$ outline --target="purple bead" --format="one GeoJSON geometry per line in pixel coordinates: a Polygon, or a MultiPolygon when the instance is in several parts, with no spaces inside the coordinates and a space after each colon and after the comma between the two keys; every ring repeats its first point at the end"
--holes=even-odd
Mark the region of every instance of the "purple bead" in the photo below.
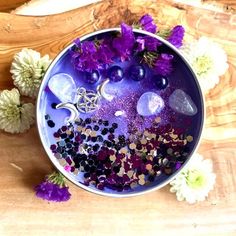
{"type": "Polygon", "coordinates": [[[165,76],[157,75],[153,77],[153,79],[157,87],[157,88],[161,90],[161,89],[165,89],[168,85],[168,80],[165,76]]]}
{"type": "Polygon", "coordinates": [[[93,70],[90,74],[90,72],[86,72],[86,82],[92,84],[96,83],[99,79],[100,77],[99,72],[97,70],[93,70]]]}
{"type": "Polygon", "coordinates": [[[132,65],[129,69],[129,75],[132,80],[139,81],[143,79],[144,79],[145,75],[145,70],[143,66],[141,65],[132,65]]]}
{"type": "Polygon", "coordinates": [[[53,143],[50,147],[51,150],[55,150],[57,146],[54,144],[53,143]]]}
{"type": "Polygon", "coordinates": [[[113,66],[109,68],[108,71],[108,77],[111,81],[115,82],[119,82],[120,81],[123,79],[123,75],[124,75],[122,68],[118,66],[113,66]]]}

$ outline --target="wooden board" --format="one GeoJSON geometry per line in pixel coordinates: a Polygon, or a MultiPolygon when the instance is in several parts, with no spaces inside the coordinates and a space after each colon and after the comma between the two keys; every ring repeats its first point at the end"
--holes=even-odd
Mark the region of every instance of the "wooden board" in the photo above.
{"type": "Polygon", "coordinates": [[[206,158],[212,159],[217,178],[215,187],[206,201],[195,205],[189,205],[184,202],[178,202],[173,194],[169,193],[169,186],[149,194],[133,198],[119,199],[108,198],[95,195],[70,184],[70,188],[72,195],[71,201],[62,204],[50,203],[36,198],[32,189],[35,184],[39,183],[45,174],[50,173],[53,169],[41,145],[35,126],[25,134],[15,135],[0,133],[0,171],[1,175],[0,184],[1,188],[0,199],[0,235],[101,235],[177,235],[217,235],[221,233],[225,235],[236,235],[236,106],[236,16],[231,13],[214,12],[209,10],[195,8],[181,4],[176,4],[167,0],[160,3],[153,1],[146,1],[145,6],[141,0],[111,0],[89,6],[62,14],[45,17],[26,17],[0,13],[0,89],[10,88],[13,86],[9,71],[13,55],[24,47],[32,48],[39,51],[43,54],[48,53],[52,58],[74,38],[98,29],[117,26],[121,21],[130,23],[137,19],[143,14],[148,12],[154,16],[160,26],[171,26],[175,24],[183,24],[187,32],[187,39],[194,38],[204,35],[213,39],[224,47],[228,55],[230,67],[226,75],[221,78],[220,82],[206,97],[206,124],[201,144],[198,151],[206,158]]]}

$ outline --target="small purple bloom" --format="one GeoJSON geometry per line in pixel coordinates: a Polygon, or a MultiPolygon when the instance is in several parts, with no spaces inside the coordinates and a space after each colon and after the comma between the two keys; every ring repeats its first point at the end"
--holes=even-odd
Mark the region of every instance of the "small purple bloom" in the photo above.
{"type": "Polygon", "coordinates": [[[170,34],[167,38],[167,40],[177,48],[181,47],[183,43],[183,41],[185,30],[183,26],[179,25],[176,26],[172,29],[170,34]]]}
{"type": "Polygon", "coordinates": [[[154,64],[154,66],[153,68],[156,73],[163,76],[167,76],[170,75],[173,70],[172,61],[174,57],[174,56],[170,54],[169,54],[164,53],[160,54],[154,64]]]}
{"type": "Polygon", "coordinates": [[[45,200],[52,201],[60,202],[69,200],[71,195],[68,190],[68,187],[61,187],[57,184],[52,183],[47,180],[43,182],[35,187],[36,195],[36,196],[45,200]]]}
{"type": "Polygon", "coordinates": [[[81,47],[81,43],[80,38],[78,38],[74,40],[74,42],[77,47],[81,47]]]}
{"type": "Polygon", "coordinates": [[[127,25],[124,23],[122,23],[121,26],[121,36],[117,38],[113,39],[112,45],[115,50],[117,54],[121,59],[121,61],[124,61],[128,59],[131,55],[133,47],[135,42],[135,38],[133,32],[132,27],[127,25]]]}
{"type": "Polygon", "coordinates": [[[112,41],[107,39],[105,39],[101,44],[97,50],[97,56],[98,60],[101,64],[106,65],[111,64],[113,61],[114,56],[115,58],[115,53],[111,45],[112,41]]]}
{"type": "Polygon", "coordinates": [[[148,14],[146,14],[140,18],[139,22],[142,28],[142,29],[155,34],[157,31],[157,27],[153,20],[153,18],[148,14]]]}
{"type": "Polygon", "coordinates": [[[72,57],[71,59],[74,66],[77,70],[82,71],[92,72],[94,70],[100,69],[101,65],[98,63],[97,56],[97,50],[95,45],[94,42],[88,41],[86,41],[80,44],[80,40],[79,42],[77,38],[76,42],[76,45],[80,45],[80,47],[77,47],[77,46],[73,49],[72,50],[71,55],[72,53],[72,57]]]}
{"type": "Polygon", "coordinates": [[[162,45],[162,43],[157,39],[153,37],[147,36],[139,36],[136,41],[138,44],[138,46],[137,50],[139,51],[143,51],[145,49],[148,51],[156,51],[158,46],[162,45]]]}

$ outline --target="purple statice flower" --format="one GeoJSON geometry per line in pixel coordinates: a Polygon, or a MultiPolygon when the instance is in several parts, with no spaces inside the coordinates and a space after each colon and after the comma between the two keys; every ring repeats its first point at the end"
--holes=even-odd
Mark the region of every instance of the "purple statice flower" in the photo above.
{"type": "Polygon", "coordinates": [[[81,46],[81,43],[80,38],[78,38],[73,41],[78,48],[82,47],[81,46]]]}
{"type": "Polygon", "coordinates": [[[52,201],[60,202],[64,201],[68,201],[70,199],[71,195],[68,190],[69,188],[65,186],[64,178],[61,174],[57,173],[52,173],[54,174],[49,175],[43,182],[36,186],[35,187],[36,196],[45,200],[52,201]]]}
{"type": "Polygon", "coordinates": [[[142,29],[155,34],[157,31],[157,27],[153,20],[153,18],[148,14],[146,14],[140,18],[139,23],[140,24],[142,29]]]}
{"type": "Polygon", "coordinates": [[[162,43],[157,39],[153,37],[147,36],[139,36],[136,41],[138,44],[137,51],[142,51],[146,49],[148,51],[156,51],[158,46],[162,45],[162,43]]]}
{"type": "Polygon", "coordinates": [[[128,60],[131,55],[133,47],[134,47],[135,39],[133,31],[131,26],[129,26],[124,23],[122,23],[121,26],[121,36],[113,39],[112,45],[116,53],[121,59],[121,61],[123,61],[128,60]]]}
{"type": "Polygon", "coordinates": [[[183,26],[179,25],[178,25],[174,27],[171,31],[168,37],[167,36],[167,40],[177,48],[181,47],[183,43],[183,41],[185,30],[183,26]]]}
{"type": "Polygon", "coordinates": [[[104,65],[108,65],[112,63],[113,61],[114,56],[115,58],[115,53],[113,49],[111,43],[112,45],[112,41],[108,39],[104,39],[100,45],[97,50],[97,57],[99,62],[104,65]]]}
{"type": "Polygon", "coordinates": [[[79,56],[75,58],[75,68],[80,71],[84,71],[91,72],[94,70],[100,69],[100,64],[98,63],[97,56],[97,50],[95,45],[94,42],[90,41],[86,41],[81,44],[80,52],[79,56]]]}
{"type": "Polygon", "coordinates": [[[160,54],[154,63],[153,68],[156,73],[163,76],[167,76],[170,75],[173,70],[172,61],[174,57],[173,55],[165,53],[161,53],[163,54],[160,54]]]}
{"type": "Polygon", "coordinates": [[[94,70],[100,69],[102,67],[101,66],[97,59],[98,55],[97,54],[97,49],[93,41],[86,41],[82,43],[81,43],[79,39],[78,39],[74,41],[76,46],[72,47],[71,54],[71,61],[75,68],[76,69],[80,71],[84,71],[91,72],[94,70]]]}

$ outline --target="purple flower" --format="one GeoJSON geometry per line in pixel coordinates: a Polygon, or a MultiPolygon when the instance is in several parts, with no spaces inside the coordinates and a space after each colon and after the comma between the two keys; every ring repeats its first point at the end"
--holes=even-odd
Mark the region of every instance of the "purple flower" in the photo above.
{"type": "Polygon", "coordinates": [[[142,28],[142,29],[155,34],[157,31],[157,27],[153,20],[153,18],[148,14],[146,14],[140,18],[139,22],[142,28]]]}
{"type": "Polygon", "coordinates": [[[173,70],[172,61],[174,57],[174,56],[170,54],[163,53],[161,54],[160,54],[154,64],[153,68],[156,73],[160,75],[165,76],[170,75],[173,70]]]}
{"type": "Polygon", "coordinates": [[[135,42],[135,38],[133,32],[132,27],[122,23],[121,26],[121,36],[113,39],[112,45],[115,50],[117,55],[121,58],[121,61],[125,61],[125,60],[129,59],[130,56],[132,52],[133,47],[135,42]]]}
{"type": "Polygon", "coordinates": [[[43,182],[36,186],[35,187],[36,196],[45,200],[52,201],[60,202],[69,200],[71,195],[68,190],[69,188],[65,186],[64,178],[61,174],[57,173],[52,173],[54,174],[49,175],[43,182]]]}
{"type": "Polygon", "coordinates": [[[81,43],[80,38],[78,38],[73,41],[74,42],[76,46],[80,48],[81,47],[81,43]]]}
{"type": "Polygon", "coordinates": [[[98,60],[101,64],[106,65],[111,64],[113,61],[114,56],[115,58],[115,53],[113,49],[111,43],[112,45],[112,41],[108,39],[104,39],[100,46],[98,47],[97,52],[97,56],[98,60]]]}
{"type": "Polygon", "coordinates": [[[72,56],[71,61],[72,59],[72,63],[77,70],[82,71],[92,72],[94,70],[100,69],[101,65],[98,63],[97,56],[97,50],[95,45],[94,42],[88,41],[86,41],[82,43],[79,42],[81,41],[76,40],[76,47],[72,49],[72,53],[71,51],[72,56]]]}
{"type": "Polygon", "coordinates": [[[179,25],[175,26],[171,31],[170,34],[167,38],[168,41],[176,47],[178,48],[182,46],[183,42],[182,44],[183,41],[185,30],[183,26],[179,25]]]}
{"type": "Polygon", "coordinates": [[[36,196],[45,200],[52,201],[60,202],[69,200],[71,195],[68,190],[68,187],[60,187],[59,185],[46,181],[43,182],[35,187],[36,195],[36,196]]]}
{"type": "Polygon", "coordinates": [[[153,37],[147,36],[139,36],[136,41],[138,43],[138,47],[137,50],[139,51],[143,51],[145,49],[148,51],[156,51],[158,46],[160,46],[162,43],[157,39],[153,37]]]}

